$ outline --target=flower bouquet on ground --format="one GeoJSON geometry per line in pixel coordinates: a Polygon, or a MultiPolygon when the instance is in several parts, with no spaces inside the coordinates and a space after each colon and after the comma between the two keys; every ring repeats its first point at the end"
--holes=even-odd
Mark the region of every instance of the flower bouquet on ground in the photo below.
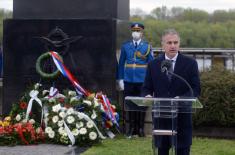
{"type": "MultiPolygon", "coordinates": [[[[46,89],[42,89],[42,84],[35,84],[31,89],[25,92],[18,103],[14,104],[10,113],[11,118],[11,123],[14,130],[24,126],[27,129],[21,130],[26,131],[22,137],[21,135],[21,140],[24,144],[28,144],[36,142],[36,138],[30,138],[34,141],[29,141],[25,142],[24,140],[27,130],[30,134],[29,136],[35,137],[34,134],[39,134],[42,138],[45,132],[45,137],[48,142],[60,144],[69,145],[89,146],[100,141],[108,136],[112,138],[114,134],[111,132],[114,127],[118,129],[118,115],[115,110],[115,106],[111,104],[106,96],[101,93],[93,94],[89,94],[89,96],[80,96],[74,91],[68,90],[64,90],[61,94],[56,88],[52,87],[48,90],[46,89]],[[36,132],[32,132],[33,129],[36,132]],[[22,124],[19,126],[17,125],[22,124]]],[[[12,132],[9,132],[9,136],[13,134],[12,132]]],[[[19,129],[19,135],[22,133],[19,129]]],[[[6,138],[5,133],[3,138],[6,138]]]]}
{"type": "Polygon", "coordinates": [[[24,121],[17,123],[13,124],[13,122],[10,116],[7,117],[6,117],[1,121],[0,122],[0,145],[10,145],[25,144],[25,145],[29,144],[33,144],[41,142],[45,140],[44,137],[44,133],[41,127],[35,128],[34,123],[36,121],[31,120],[30,122],[24,122],[24,121]]]}
{"type": "Polygon", "coordinates": [[[71,145],[77,144],[80,146],[87,145],[85,146],[90,145],[96,143],[101,139],[105,138],[99,130],[93,120],[89,118],[89,116],[83,113],[76,111],[72,108],[61,107],[61,105],[57,104],[50,109],[48,114],[46,118],[47,120],[47,127],[45,128],[45,132],[49,140],[50,141],[55,143],[64,144],[73,144],[71,145]]]}
{"type": "MultiPolygon", "coordinates": [[[[46,127],[45,132],[50,142],[64,144],[70,144],[74,145],[75,144],[81,146],[88,146],[98,142],[103,139],[105,139],[106,133],[110,128],[115,126],[109,118],[105,114],[107,110],[107,106],[103,106],[102,100],[97,97],[98,95],[102,95],[101,93],[97,94],[91,94],[87,97],[81,97],[77,96],[76,91],[67,90],[60,94],[58,93],[52,97],[46,97],[48,100],[44,100],[44,104],[47,108],[47,113],[45,113],[45,121],[46,127]]],[[[114,108],[109,107],[111,108],[113,117],[118,116],[117,112],[114,112],[114,108]]],[[[110,107],[112,105],[109,103],[110,107]]]]}
{"type": "MultiPolygon", "coordinates": [[[[34,85],[34,87],[25,93],[18,103],[14,104],[10,115],[12,119],[12,124],[9,129],[4,127],[2,129],[0,134],[1,138],[5,138],[9,135],[11,138],[15,134],[19,135],[21,142],[28,144],[36,141],[39,133],[39,138],[45,137],[43,135],[42,129],[44,129],[46,139],[50,142],[68,145],[88,146],[98,142],[103,139],[105,139],[107,135],[113,139],[114,135],[110,130],[115,127],[118,131],[119,126],[118,121],[119,117],[114,106],[110,102],[106,95],[101,93],[93,94],[84,89],[64,64],[60,56],[55,51],[50,51],[46,56],[51,56],[58,70],[54,74],[60,73],[70,81],[76,91],[64,90],[61,94],[57,88],[52,87],[48,90],[42,90],[42,85],[38,83],[34,85]],[[32,141],[28,141],[28,137],[30,137],[32,141]]],[[[51,74],[44,73],[40,69],[36,71],[42,76],[51,77],[51,74]]],[[[40,68],[40,63],[38,63],[36,68],[40,68]]]]}

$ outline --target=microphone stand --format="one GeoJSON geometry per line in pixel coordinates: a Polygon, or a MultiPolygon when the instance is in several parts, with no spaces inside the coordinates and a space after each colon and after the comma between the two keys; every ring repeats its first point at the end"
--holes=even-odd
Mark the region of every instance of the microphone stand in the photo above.
{"type": "Polygon", "coordinates": [[[170,74],[182,80],[188,87],[190,89],[191,97],[194,97],[193,89],[192,88],[188,82],[182,77],[170,71],[166,68],[165,71],[166,69],[166,74],[170,74]]]}

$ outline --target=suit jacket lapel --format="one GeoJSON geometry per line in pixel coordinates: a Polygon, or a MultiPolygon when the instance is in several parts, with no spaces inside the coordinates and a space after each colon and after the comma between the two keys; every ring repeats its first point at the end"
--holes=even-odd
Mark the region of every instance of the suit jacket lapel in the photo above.
{"type": "MultiPolygon", "coordinates": [[[[160,71],[160,75],[161,77],[160,78],[162,79],[165,86],[169,87],[170,81],[169,81],[167,76],[165,72],[163,73],[160,71]]],[[[162,61],[166,60],[165,59],[165,55],[163,54],[160,58],[160,64],[159,62],[160,66],[160,70],[161,70],[161,65],[162,61]]]]}
{"type": "MultiPolygon", "coordinates": [[[[178,76],[181,71],[180,68],[182,69],[182,67],[179,67],[183,65],[183,61],[180,60],[182,60],[182,56],[179,52],[175,65],[174,70],[175,75],[176,73],[178,76]]],[[[176,78],[174,75],[172,78],[172,83],[176,78]]]]}

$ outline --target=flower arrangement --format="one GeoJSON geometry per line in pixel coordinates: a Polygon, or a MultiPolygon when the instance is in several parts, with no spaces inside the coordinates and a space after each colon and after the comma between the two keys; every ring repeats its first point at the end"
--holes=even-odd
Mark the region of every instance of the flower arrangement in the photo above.
{"type": "MultiPolygon", "coordinates": [[[[91,145],[98,142],[102,139],[106,138],[104,135],[107,130],[114,126],[114,124],[106,125],[110,120],[104,118],[105,112],[104,107],[101,100],[96,97],[101,95],[101,93],[96,94],[90,94],[87,98],[77,96],[76,91],[66,90],[61,94],[57,91],[55,91],[54,95],[50,95],[44,98],[44,104],[48,108],[45,119],[46,125],[45,133],[51,142],[63,144],[79,144],[79,146],[87,145],[91,145]]],[[[50,92],[56,88],[51,88],[49,93],[50,94],[54,94],[50,92]]],[[[118,116],[118,115],[115,111],[115,115],[118,116]]]]}
{"type": "Polygon", "coordinates": [[[28,122],[24,122],[13,124],[12,125],[12,120],[10,116],[7,116],[9,117],[5,117],[1,122],[0,120],[0,145],[8,145],[27,144],[34,144],[43,141],[45,136],[44,137],[44,133],[41,127],[35,128],[33,121],[28,122]]]}
{"type": "MultiPolygon", "coordinates": [[[[10,113],[11,120],[8,125],[7,119],[2,122],[0,128],[0,145],[9,144],[16,144],[20,143],[29,144],[43,139],[45,133],[45,137],[48,142],[69,145],[87,146],[98,142],[102,139],[106,139],[105,134],[111,137],[113,136],[111,129],[115,127],[119,129],[118,120],[119,118],[114,105],[112,105],[106,95],[102,94],[102,92],[92,94],[82,87],[63,62],[62,58],[55,51],[51,51],[45,55],[47,56],[51,56],[58,70],[54,73],[45,75],[48,79],[52,76],[56,76],[59,72],[71,82],[76,91],[65,90],[61,93],[55,87],[51,87],[49,90],[43,89],[41,84],[37,83],[23,95],[19,102],[14,104],[10,113]],[[20,139],[15,138],[15,135],[19,135],[20,139]],[[11,137],[13,140],[6,142],[11,137]]],[[[38,66],[39,62],[37,65],[38,70],[38,66]]]]}
{"type": "Polygon", "coordinates": [[[98,128],[94,128],[96,127],[96,125],[93,120],[88,118],[90,117],[85,114],[77,111],[76,111],[72,108],[67,108],[63,107],[59,104],[52,107],[47,116],[47,127],[45,128],[45,132],[48,137],[52,142],[64,144],[79,144],[79,146],[84,145],[89,145],[98,142],[100,138],[105,138],[101,133],[98,128]]]}
{"type": "MultiPolygon", "coordinates": [[[[19,123],[20,125],[26,129],[23,130],[30,134],[26,137],[31,137],[32,141],[25,142],[22,137],[20,142],[26,144],[35,143],[36,139],[32,133],[37,133],[40,135],[45,135],[45,137],[48,142],[67,145],[71,145],[88,146],[98,142],[103,139],[105,139],[107,135],[106,132],[109,131],[110,132],[112,128],[117,127],[118,129],[118,115],[115,110],[115,106],[111,104],[106,96],[101,93],[91,94],[86,97],[82,96],[78,96],[76,92],[69,90],[65,90],[60,94],[57,88],[52,87],[48,90],[43,90],[41,84],[35,84],[32,88],[25,92],[19,102],[14,104],[10,113],[11,121],[14,130],[19,123]]],[[[17,139],[14,140],[17,141],[13,144],[18,144],[17,139]]],[[[6,138],[6,134],[4,134],[3,138],[6,138]]],[[[23,138],[27,135],[25,132],[23,138]]],[[[9,131],[9,135],[13,134],[9,131]]]]}

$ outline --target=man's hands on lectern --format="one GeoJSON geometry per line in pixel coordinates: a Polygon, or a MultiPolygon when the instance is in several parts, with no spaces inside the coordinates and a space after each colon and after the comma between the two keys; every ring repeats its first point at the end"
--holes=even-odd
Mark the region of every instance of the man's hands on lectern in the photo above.
{"type": "Polygon", "coordinates": [[[116,85],[118,91],[123,91],[124,89],[124,80],[122,79],[118,80],[116,82],[117,87],[116,85]]]}
{"type": "Polygon", "coordinates": [[[144,97],[148,98],[152,98],[152,95],[149,94],[144,97]]]}
{"type": "MultiPolygon", "coordinates": [[[[143,105],[148,105],[146,106],[151,105],[152,105],[153,101],[147,100],[143,100],[143,105]]],[[[144,97],[146,98],[152,98],[152,95],[149,94],[144,97]]]]}

